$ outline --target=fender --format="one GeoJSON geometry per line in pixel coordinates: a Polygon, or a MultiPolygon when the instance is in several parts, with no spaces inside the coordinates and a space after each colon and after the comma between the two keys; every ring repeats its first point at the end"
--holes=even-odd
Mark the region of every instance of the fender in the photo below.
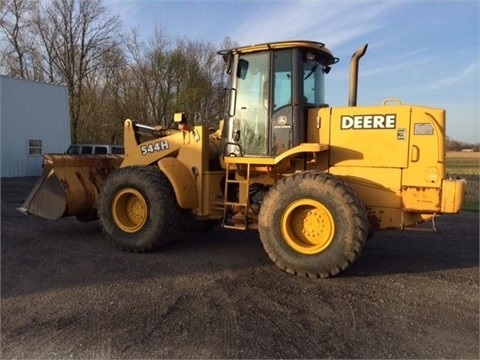
{"type": "Polygon", "coordinates": [[[157,162],[160,169],[168,178],[174,190],[177,201],[179,206],[184,209],[194,209],[198,207],[198,197],[195,179],[193,175],[182,162],[173,157],[164,157],[157,162]]]}

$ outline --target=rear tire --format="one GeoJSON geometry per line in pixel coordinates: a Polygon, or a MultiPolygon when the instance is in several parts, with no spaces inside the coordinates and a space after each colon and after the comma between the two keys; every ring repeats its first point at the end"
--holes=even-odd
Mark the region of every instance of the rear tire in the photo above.
{"type": "Polygon", "coordinates": [[[107,238],[119,248],[126,251],[139,252],[144,252],[153,250],[173,239],[176,233],[178,216],[180,210],[175,197],[173,189],[167,177],[156,167],[146,167],[134,166],[119,169],[109,176],[103,185],[100,194],[98,215],[104,232],[107,238]]]}
{"type": "Polygon", "coordinates": [[[361,252],[366,241],[368,230],[368,223],[366,210],[359,197],[351,187],[339,178],[325,173],[313,171],[308,171],[283,178],[276,185],[271,188],[265,197],[259,213],[259,229],[260,237],[266,251],[272,260],[281,268],[289,273],[322,278],[336,275],[353,263],[361,252]]]}

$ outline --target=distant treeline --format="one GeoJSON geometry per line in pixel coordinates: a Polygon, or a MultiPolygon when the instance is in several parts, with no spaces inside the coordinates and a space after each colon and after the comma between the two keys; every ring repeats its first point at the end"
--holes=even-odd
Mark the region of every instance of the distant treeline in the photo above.
{"type": "Polygon", "coordinates": [[[468,150],[472,150],[476,152],[480,151],[480,143],[475,143],[475,144],[463,142],[455,140],[452,139],[447,136],[446,141],[446,150],[449,151],[457,151],[468,150]]]}

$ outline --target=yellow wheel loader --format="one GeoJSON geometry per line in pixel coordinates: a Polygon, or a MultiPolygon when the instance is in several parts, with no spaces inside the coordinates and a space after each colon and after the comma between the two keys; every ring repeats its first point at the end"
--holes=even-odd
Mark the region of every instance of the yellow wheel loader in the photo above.
{"type": "Polygon", "coordinates": [[[445,110],[404,104],[395,99],[388,99],[378,106],[356,106],[358,63],[367,48],[367,44],[355,52],[351,59],[350,74],[349,107],[331,108],[324,101],[324,77],[338,60],[322,43],[307,41],[287,41],[240,47],[219,52],[225,61],[226,70],[230,77],[224,118],[218,131],[213,134],[203,127],[189,124],[184,114],[175,114],[176,130],[147,126],[128,119],[124,124],[125,155],[45,155],[45,171],[19,210],[51,219],[72,215],[84,221],[98,217],[107,239],[123,250],[141,252],[155,249],[174,238],[178,230],[207,230],[217,225],[238,230],[257,229],[266,252],[278,266],[289,273],[317,277],[335,276],[356,260],[369,236],[379,230],[412,228],[421,222],[432,221],[437,214],[458,213],[463,205],[465,180],[445,178],[445,110]]]}

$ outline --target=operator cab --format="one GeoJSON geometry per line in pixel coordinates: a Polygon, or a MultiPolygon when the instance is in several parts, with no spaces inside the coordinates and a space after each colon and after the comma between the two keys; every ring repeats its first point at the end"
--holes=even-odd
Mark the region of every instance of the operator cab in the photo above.
{"type": "Polygon", "coordinates": [[[275,157],[287,150],[306,142],[307,115],[308,109],[325,106],[324,91],[324,75],[328,73],[331,65],[338,61],[322,43],[305,41],[292,41],[263,44],[226,50],[219,52],[225,60],[230,80],[225,123],[222,136],[224,156],[267,157],[275,157]]]}

